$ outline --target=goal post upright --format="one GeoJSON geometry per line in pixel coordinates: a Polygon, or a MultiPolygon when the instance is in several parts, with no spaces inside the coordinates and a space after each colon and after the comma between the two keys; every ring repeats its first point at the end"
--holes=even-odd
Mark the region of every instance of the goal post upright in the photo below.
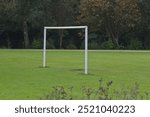
{"type": "Polygon", "coordinates": [[[45,69],[46,65],[46,35],[47,29],[85,29],[85,63],[84,67],[85,65],[84,72],[86,74],[88,74],[88,26],[65,26],[63,27],[44,27],[44,36],[43,51],[43,66],[45,69]]]}
{"type": "Polygon", "coordinates": [[[88,74],[88,27],[86,25],[85,30],[85,74],[88,74]]]}
{"type": "Polygon", "coordinates": [[[43,67],[46,67],[46,30],[47,30],[44,26],[44,36],[43,49],[43,67]]]}

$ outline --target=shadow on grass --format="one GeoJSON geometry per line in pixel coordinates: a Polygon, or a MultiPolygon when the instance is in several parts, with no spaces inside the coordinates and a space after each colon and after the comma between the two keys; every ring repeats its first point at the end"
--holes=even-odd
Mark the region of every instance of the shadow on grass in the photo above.
{"type": "Polygon", "coordinates": [[[84,73],[84,69],[72,69],[69,71],[78,72],[79,75],[83,75],[86,76],[84,75],[90,76],[94,76],[94,74],[90,73],[86,74],[84,73]]]}
{"type": "Polygon", "coordinates": [[[48,66],[44,67],[42,66],[38,66],[38,68],[45,69],[51,68],[48,66]]]}
{"type": "Polygon", "coordinates": [[[79,71],[83,72],[85,70],[83,69],[71,69],[71,71],[79,71]]]}

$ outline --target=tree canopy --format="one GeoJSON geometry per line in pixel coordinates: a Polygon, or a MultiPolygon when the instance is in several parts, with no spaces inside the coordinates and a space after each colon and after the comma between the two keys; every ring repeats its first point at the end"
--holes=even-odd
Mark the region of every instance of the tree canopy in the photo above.
{"type": "Polygon", "coordinates": [[[136,0],[81,0],[80,11],[81,14],[79,18],[79,21],[84,23],[87,24],[91,25],[91,28],[92,26],[94,30],[99,30],[104,29],[108,36],[118,48],[119,46],[119,41],[120,35],[124,33],[131,28],[135,27],[135,25],[141,22],[141,16],[140,11],[138,5],[138,1],[136,0]]]}
{"type": "MultiPolygon", "coordinates": [[[[0,0],[0,48],[42,48],[43,38],[43,26],[58,26],[81,25],[89,25],[89,48],[92,49],[149,49],[150,47],[150,0],[68,0],[42,0],[44,1],[36,0],[0,0]]],[[[57,31],[49,31],[48,36],[47,48],[61,48],[65,49],[68,48],[73,49],[77,48],[79,49],[83,48],[84,40],[83,30],[59,30],[57,31]]]]}

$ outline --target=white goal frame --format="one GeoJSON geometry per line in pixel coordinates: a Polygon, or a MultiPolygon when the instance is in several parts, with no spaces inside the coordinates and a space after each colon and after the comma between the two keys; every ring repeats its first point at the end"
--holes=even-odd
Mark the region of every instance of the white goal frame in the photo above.
{"type": "Polygon", "coordinates": [[[45,69],[46,65],[46,33],[48,29],[85,29],[85,66],[84,71],[85,69],[84,73],[87,74],[88,74],[88,26],[68,26],[66,27],[44,27],[44,36],[43,51],[43,66],[45,69]]]}

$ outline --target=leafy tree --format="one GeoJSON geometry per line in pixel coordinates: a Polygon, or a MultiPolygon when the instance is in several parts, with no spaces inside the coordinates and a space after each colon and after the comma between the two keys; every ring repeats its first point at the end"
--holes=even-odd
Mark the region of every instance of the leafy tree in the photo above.
{"type": "MultiPolygon", "coordinates": [[[[48,6],[50,10],[49,12],[51,13],[51,16],[54,22],[53,26],[54,25],[57,26],[61,26],[72,25],[74,22],[74,8],[73,6],[77,3],[73,1],[76,1],[74,0],[51,0],[51,4],[48,6]]],[[[62,48],[64,30],[59,30],[59,39],[60,37],[59,42],[59,48],[62,48]]]]}
{"type": "Polygon", "coordinates": [[[30,47],[30,43],[28,31],[29,31],[29,26],[28,26],[30,22],[31,24],[32,20],[34,22],[36,21],[35,19],[37,14],[35,14],[35,9],[33,8],[37,7],[37,4],[35,4],[39,1],[37,0],[38,1],[32,0],[14,0],[16,4],[16,10],[17,18],[19,19],[18,21],[21,25],[24,37],[24,44],[25,48],[29,48],[30,47]],[[34,21],[33,20],[34,17],[34,21]]]}
{"type": "Polygon", "coordinates": [[[0,0],[0,31],[1,33],[7,29],[9,29],[9,25],[8,25],[10,20],[11,20],[13,16],[15,13],[13,9],[14,9],[15,5],[14,0],[0,0]]]}
{"type": "Polygon", "coordinates": [[[5,33],[5,37],[1,38],[0,39],[0,46],[5,47],[7,46],[9,49],[11,46],[9,34],[8,32],[13,29],[14,30],[15,30],[14,26],[15,28],[14,18],[13,18],[15,14],[15,9],[14,11],[15,5],[15,4],[14,0],[0,0],[0,36],[5,33]]]}
{"type": "MultiPolygon", "coordinates": [[[[149,49],[150,47],[150,0],[42,0],[0,0],[0,47],[17,48],[29,48],[32,42],[38,41],[42,44],[43,32],[43,26],[57,26],[80,25],[89,25],[90,28],[89,41],[90,42],[89,46],[96,49],[99,48],[116,48],[114,47],[130,48],[132,44],[136,49],[139,44],[141,49],[149,49]],[[92,35],[97,35],[94,37],[90,36],[92,35]],[[76,20],[80,23],[79,25],[76,20]]],[[[76,38],[82,39],[84,35],[80,32],[77,36],[78,30],[70,30],[66,31],[61,30],[49,33],[48,36],[51,34],[52,38],[47,41],[52,41],[51,45],[57,48],[66,48],[75,46],[80,49],[81,45],[81,41],[79,41],[76,38]],[[65,36],[65,42],[63,39],[65,36]],[[71,42],[71,45],[68,44],[71,42]]]]}
{"type": "Polygon", "coordinates": [[[112,39],[112,40],[115,45],[115,46],[119,48],[119,40],[120,36],[128,30],[134,27],[135,27],[136,24],[140,23],[141,19],[141,15],[138,4],[138,0],[81,0],[80,5],[80,15],[78,18],[79,22],[81,23],[88,24],[89,26],[95,30],[103,30],[107,33],[108,37],[108,38],[112,39]]]}
{"type": "Polygon", "coordinates": [[[150,28],[150,22],[149,24],[150,20],[150,0],[142,0],[142,4],[143,14],[144,20],[146,24],[147,25],[145,26],[150,28]]]}
{"type": "Polygon", "coordinates": [[[140,26],[137,30],[138,30],[139,37],[142,42],[144,49],[150,49],[150,0],[140,0],[140,4],[142,12],[142,22],[140,26]]]}

